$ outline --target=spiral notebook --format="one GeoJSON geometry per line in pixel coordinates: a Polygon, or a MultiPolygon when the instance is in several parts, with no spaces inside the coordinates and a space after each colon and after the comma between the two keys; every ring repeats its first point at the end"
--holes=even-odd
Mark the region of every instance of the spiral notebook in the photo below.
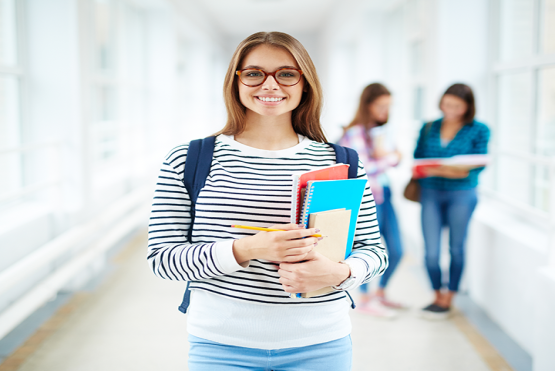
{"type": "Polygon", "coordinates": [[[348,172],[349,164],[336,164],[334,165],[328,166],[301,173],[294,173],[293,176],[292,199],[291,218],[291,223],[298,224],[300,220],[301,206],[301,201],[303,200],[304,192],[307,186],[307,182],[313,180],[329,180],[348,179],[348,172]]]}
{"type": "Polygon", "coordinates": [[[363,194],[367,183],[367,179],[347,179],[345,180],[333,180],[309,181],[307,187],[304,199],[300,223],[307,227],[310,214],[325,211],[340,209],[351,210],[348,237],[345,252],[345,258],[348,257],[352,249],[358,216],[361,205],[363,194]]]}

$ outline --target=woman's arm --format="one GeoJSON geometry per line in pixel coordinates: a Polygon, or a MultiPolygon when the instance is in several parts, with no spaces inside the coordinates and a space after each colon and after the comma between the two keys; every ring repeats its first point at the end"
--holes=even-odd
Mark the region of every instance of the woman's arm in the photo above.
{"type": "Polygon", "coordinates": [[[148,261],[154,273],[161,278],[185,281],[205,279],[232,273],[247,267],[250,259],[264,259],[272,261],[286,261],[295,262],[305,259],[307,254],[312,250],[317,239],[309,236],[316,233],[315,229],[300,229],[295,225],[278,225],[273,228],[288,230],[283,232],[263,232],[236,240],[232,239],[208,243],[192,244],[187,238],[191,219],[190,213],[191,201],[188,193],[181,179],[186,158],[186,146],[171,153],[162,165],[154,195],[149,227],[148,261]]]}
{"type": "Polygon", "coordinates": [[[165,279],[185,281],[199,280],[231,273],[244,268],[234,259],[232,247],[233,240],[208,243],[191,244],[187,237],[191,220],[190,211],[191,201],[177,168],[183,166],[186,156],[186,146],[171,153],[164,162],[161,168],[155,190],[150,219],[148,237],[148,262],[155,275],[165,279]]]}
{"type": "Polygon", "coordinates": [[[424,124],[420,130],[419,135],[413,157],[416,159],[419,158],[424,158],[425,156],[425,142],[430,130],[431,130],[431,123],[426,123],[428,124],[424,124]]]}

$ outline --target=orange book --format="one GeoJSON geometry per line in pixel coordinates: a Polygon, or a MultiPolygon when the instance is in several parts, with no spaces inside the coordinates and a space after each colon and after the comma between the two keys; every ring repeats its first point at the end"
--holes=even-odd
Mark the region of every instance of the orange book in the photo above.
{"type": "Polygon", "coordinates": [[[413,169],[412,168],[414,178],[420,178],[425,177],[425,168],[444,166],[449,166],[461,169],[469,170],[480,167],[486,166],[489,162],[489,156],[482,154],[471,154],[469,155],[460,155],[444,158],[423,158],[414,160],[413,169]]]}
{"type": "Polygon", "coordinates": [[[336,164],[330,166],[301,173],[297,173],[293,174],[292,198],[291,217],[291,223],[299,224],[300,220],[301,201],[304,195],[304,190],[306,189],[308,181],[317,180],[337,180],[348,179],[348,172],[349,164],[336,164]]]}

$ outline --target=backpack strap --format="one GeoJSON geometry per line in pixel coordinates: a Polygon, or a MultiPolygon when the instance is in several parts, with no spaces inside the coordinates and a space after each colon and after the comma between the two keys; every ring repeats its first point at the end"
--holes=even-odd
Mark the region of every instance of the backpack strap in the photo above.
{"type": "MultiPolygon", "coordinates": [[[[196,203],[200,192],[203,187],[209,174],[212,160],[215,143],[215,137],[211,136],[206,138],[191,141],[188,148],[184,172],[183,182],[191,201],[190,211],[191,219],[188,232],[188,241],[191,242],[195,215],[196,203]]],[[[188,280],[182,303],[178,308],[182,313],[186,313],[188,307],[190,302],[190,297],[191,291],[189,287],[190,282],[188,280]]]]}
{"type": "Polygon", "coordinates": [[[333,143],[326,143],[333,148],[336,154],[336,163],[340,163],[349,164],[348,177],[350,179],[357,178],[358,170],[358,160],[359,162],[358,154],[356,151],[350,148],[341,146],[333,143]]]}

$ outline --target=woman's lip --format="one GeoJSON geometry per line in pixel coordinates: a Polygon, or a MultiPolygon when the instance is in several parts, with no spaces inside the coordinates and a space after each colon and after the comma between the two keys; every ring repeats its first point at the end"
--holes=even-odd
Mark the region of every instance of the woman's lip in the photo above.
{"type": "Polygon", "coordinates": [[[281,103],[285,100],[285,97],[271,96],[255,96],[256,100],[261,103],[265,105],[277,105],[281,103]],[[277,101],[264,101],[259,98],[281,98],[281,100],[277,101]]]}

